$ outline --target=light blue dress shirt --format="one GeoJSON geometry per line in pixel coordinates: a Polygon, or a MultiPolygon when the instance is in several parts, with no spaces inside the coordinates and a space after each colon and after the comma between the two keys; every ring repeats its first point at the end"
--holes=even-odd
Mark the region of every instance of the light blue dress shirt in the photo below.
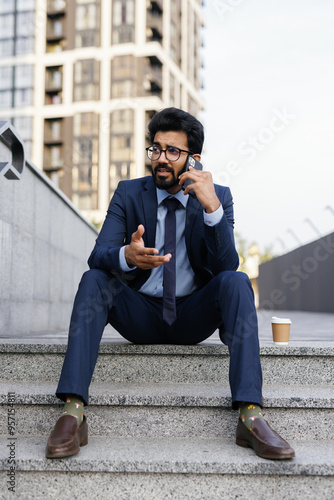
{"type": "MultiPolygon", "coordinates": [[[[186,249],[185,238],[186,211],[189,195],[184,195],[182,190],[172,196],[180,201],[181,205],[175,212],[176,218],[176,296],[180,297],[188,295],[196,290],[195,280],[195,276],[189,261],[186,249]]],[[[159,255],[164,255],[165,224],[165,219],[167,212],[167,207],[162,203],[164,199],[172,195],[165,190],[157,189],[157,199],[158,203],[155,248],[159,250],[159,255]]],[[[140,292],[153,297],[163,297],[163,265],[151,270],[150,276],[140,289],[140,292]]],[[[221,205],[214,213],[207,214],[203,209],[204,223],[210,226],[216,225],[221,219],[224,213],[221,205]]],[[[125,272],[129,272],[135,268],[131,268],[127,265],[124,253],[125,245],[120,250],[120,267],[125,272]]]]}

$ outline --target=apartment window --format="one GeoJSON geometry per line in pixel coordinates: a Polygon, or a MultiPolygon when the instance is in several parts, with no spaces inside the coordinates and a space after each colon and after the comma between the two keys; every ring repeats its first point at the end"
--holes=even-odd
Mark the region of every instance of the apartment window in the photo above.
{"type": "Polygon", "coordinates": [[[176,26],[174,22],[175,21],[171,21],[170,26],[170,36],[172,39],[175,35],[176,31],[176,26]]]}
{"type": "Polygon", "coordinates": [[[45,148],[44,155],[44,169],[47,171],[55,171],[59,170],[63,167],[64,163],[63,145],[55,145],[54,146],[45,148]]]}
{"type": "Polygon", "coordinates": [[[136,61],[133,55],[124,55],[122,56],[117,56],[113,59],[112,64],[112,75],[114,79],[120,80],[130,78],[134,78],[136,74],[136,66],[135,68],[136,61]]]}
{"type": "Polygon", "coordinates": [[[76,47],[99,46],[100,18],[100,2],[98,1],[93,2],[90,0],[81,0],[77,1],[76,12],[76,21],[75,25],[76,31],[76,47]]]}
{"type": "Polygon", "coordinates": [[[113,43],[125,43],[134,41],[135,23],[135,4],[134,0],[115,0],[113,3],[113,43]]]}
{"type": "Polygon", "coordinates": [[[13,55],[14,49],[14,43],[13,39],[6,39],[4,40],[0,40],[0,57],[8,57],[12,55],[13,55]]]}
{"type": "Polygon", "coordinates": [[[93,59],[87,59],[75,63],[74,74],[74,101],[94,100],[99,98],[99,62],[93,59]]]}
{"type": "Polygon", "coordinates": [[[134,23],[134,0],[115,0],[114,3],[114,23],[113,21],[114,26],[126,25],[127,24],[129,25],[134,23]]]}
{"type": "Polygon", "coordinates": [[[15,90],[14,96],[15,104],[16,107],[29,106],[33,104],[33,93],[32,89],[25,88],[27,89],[19,89],[15,90]]]}
{"type": "Polygon", "coordinates": [[[111,91],[112,97],[132,97],[135,95],[136,77],[136,59],[131,55],[125,55],[123,56],[116,56],[112,62],[111,72],[112,74],[111,87],[111,91]]]}
{"type": "Polygon", "coordinates": [[[33,66],[31,65],[17,65],[15,68],[15,86],[18,87],[33,87],[33,81],[34,77],[33,72],[33,66]]]}
{"type": "Polygon", "coordinates": [[[28,116],[23,116],[25,117],[15,117],[13,120],[13,124],[14,126],[18,131],[22,139],[26,141],[27,140],[31,140],[32,136],[33,118],[28,116]]]}
{"type": "Polygon", "coordinates": [[[53,143],[58,142],[62,143],[63,139],[63,119],[61,118],[57,118],[53,119],[49,119],[45,120],[44,135],[44,139],[45,143],[53,143]]]}
{"type": "Polygon", "coordinates": [[[48,67],[50,68],[46,68],[46,84],[47,88],[61,88],[62,86],[62,67],[48,67]]]}
{"type": "Polygon", "coordinates": [[[134,119],[133,110],[129,109],[125,109],[121,110],[115,110],[112,114],[112,128],[115,133],[123,133],[128,132],[132,133],[134,126],[134,119]]]}
{"type": "Polygon", "coordinates": [[[76,46],[77,48],[82,47],[99,46],[98,37],[98,33],[94,30],[84,30],[86,31],[81,31],[76,34],[76,46]]]}
{"type": "Polygon", "coordinates": [[[4,91],[0,91],[0,108],[11,108],[12,106],[12,91],[10,90],[6,90],[4,91]]]}
{"type": "Polygon", "coordinates": [[[16,66],[6,66],[0,67],[0,90],[2,90],[1,97],[1,106],[6,108],[15,106],[17,107],[33,105],[33,65],[18,65],[16,66]],[[13,95],[14,97],[14,104],[13,101],[13,95]]]}
{"type": "Polygon", "coordinates": [[[61,137],[61,124],[60,120],[52,120],[51,123],[50,131],[51,133],[51,139],[54,140],[59,140],[61,137]]]}
{"type": "Polygon", "coordinates": [[[176,86],[175,82],[175,78],[171,73],[170,75],[170,106],[175,106],[175,93],[176,89],[175,88],[176,86]]]}
{"type": "Polygon", "coordinates": [[[59,179],[59,171],[61,171],[61,176],[64,172],[66,156],[66,151],[63,140],[63,118],[53,118],[44,120],[44,169],[51,179],[58,185],[59,179]]]}
{"type": "Polygon", "coordinates": [[[52,37],[62,37],[63,33],[64,33],[63,24],[63,20],[61,19],[54,19],[56,20],[51,19],[53,20],[48,20],[48,35],[52,37]]]}
{"type": "Polygon", "coordinates": [[[62,157],[61,152],[62,152],[62,148],[59,146],[55,146],[50,149],[51,155],[50,153],[51,162],[51,166],[55,167],[59,167],[63,165],[62,157]]]}
{"type": "Polygon", "coordinates": [[[74,136],[89,135],[93,135],[97,133],[98,127],[98,115],[94,113],[83,113],[74,115],[74,136]]]}
{"type": "Polygon", "coordinates": [[[130,178],[131,172],[131,167],[134,161],[133,135],[134,133],[134,112],[130,109],[125,109],[123,110],[115,110],[111,116],[111,150],[110,154],[111,158],[110,173],[110,190],[111,194],[115,190],[118,183],[121,179],[126,179],[130,178]]]}
{"type": "Polygon", "coordinates": [[[15,11],[14,10],[15,6],[14,0],[0,0],[0,14],[2,14],[15,11]]]}
{"type": "Polygon", "coordinates": [[[20,37],[22,38],[17,38],[16,43],[16,53],[17,55],[21,55],[34,52],[34,37],[20,37]]]}
{"type": "Polygon", "coordinates": [[[86,5],[77,5],[76,14],[76,25],[75,23],[76,30],[94,29],[98,27],[98,11],[99,13],[98,6],[94,3],[86,5]]]}
{"type": "Polygon", "coordinates": [[[34,0],[17,0],[16,2],[13,0],[0,0],[0,57],[8,57],[14,55],[19,55],[29,53],[34,51],[35,13],[35,4],[34,0]]]}
{"type": "Polygon", "coordinates": [[[121,81],[116,81],[112,83],[112,96],[113,98],[117,98],[134,97],[135,95],[135,82],[132,80],[125,80],[121,81]]]}
{"type": "Polygon", "coordinates": [[[35,6],[35,0],[17,0],[17,7],[16,7],[18,11],[21,11],[34,10],[35,6]]]}
{"type": "Polygon", "coordinates": [[[0,16],[0,38],[2,39],[7,38],[14,37],[14,14],[6,14],[0,16]]]}
{"type": "Polygon", "coordinates": [[[188,96],[188,107],[189,113],[190,113],[195,116],[197,116],[199,109],[199,107],[195,100],[190,96],[188,96]]]}
{"type": "Polygon", "coordinates": [[[33,118],[29,116],[22,116],[13,118],[13,124],[20,136],[24,141],[26,157],[30,158],[31,156],[32,143],[33,125],[33,118]]]}
{"type": "Polygon", "coordinates": [[[3,66],[1,67],[0,68],[0,90],[9,89],[13,88],[13,67],[11,66],[3,66]]]}
{"type": "Polygon", "coordinates": [[[73,163],[77,165],[88,165],[97,164],[98,158],[98,141],[97,136],[82,136],[74,139],[73,150],[73,163]]]}
{"type": "Polygon", "coordinates": [[[35,29],[35,15],[34,11],[29,11],[27,12],[18,12],[16,18],[16,36],[20,37],[21,36],[30,36],[34,35],[35,29]]]}
{"type": "Polygon", "coordinates": [[[111,164],[110,169],[110,193],[112,194],[115,190],[120,180],[127,179],[131,178],[131,162],[130,162],[122,161],[124,162],[113,163],[111,164]]]}
{"type": "Polygon", "coordinates": [[[74,116],[74,127],[73,158],[72,181],[72,192],[73,190],[72,200],[80,210],[92,210],[97,208],[98,171],[98,122],[99,118],[97,114],[93,113],[81,113],[74,116]]]}
{"type": "Polygon", "coordinates": [[[45,99],[45,103],[54,105],[62,103],[62,78],[63,66],[56,66],[54,67],[47,67],[46,70],[45,99]]]}

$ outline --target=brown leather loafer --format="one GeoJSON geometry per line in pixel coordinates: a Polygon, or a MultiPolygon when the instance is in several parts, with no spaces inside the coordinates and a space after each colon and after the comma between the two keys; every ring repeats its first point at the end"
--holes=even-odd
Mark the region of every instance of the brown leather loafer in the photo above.
{"type": "Polygon", "coordinates": [[[236,444],[240,446],[253,448],[257,455],[263,458],[270,459],[290,459],[295,456],[295,452],[285,440],[275,431],[274,431],[264,419],[258,418],[253,421],[251,430],[249,430],[239,418],[236,434],[236,444]]]}
{"type": "Polygon", "coordinates": [[[49,437],[46,450],[46,458],[61,458],[73,455],[79,452],[80,448],[88,443],[88,427],[86,418],[84,415],[84,420],[80,426],[77,425],[77,419],[71,415],[63,415],[57,422],[49,437]]]}

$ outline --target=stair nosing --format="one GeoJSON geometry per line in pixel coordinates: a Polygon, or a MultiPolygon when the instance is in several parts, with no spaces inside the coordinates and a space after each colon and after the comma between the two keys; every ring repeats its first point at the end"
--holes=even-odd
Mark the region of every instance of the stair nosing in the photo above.
{"type": "MultiPolygon", "coordinates": [[[[65,459],[47,460],[44,456],[46,442],[44,437],[30,437],[18,436],[16,471],[53,471],[129,473],[230,474],[236,475],[241,474],[255,475],[253,474],[334,476],[334,441],[291,441],[291,446],[296,450],[296,458],[288,461],[278,461],[266,460],[256,456],[253,450],[237,447],[233,439],[205,438],[173,438],[169,437],[157,438],[120,438],[101,436],[102,437],[90,436],[88,446],[81,448],[79,454],[65,459]]],[[[0,469],[6,470],[6,459],[3,450],[0,457],[0,469]]],[[[6,438],[0,438],[0,443],[4,442],[6,438]]],[[[5,445],[0,448],[5,450],[5,445]]]]}
{"type": "MultiPolygon", "coordinates": [[[[178,355],[187,356],[229,356],[228,349],[225,345],[220,342],[205,342],[195,345],[162,345],[156,344],[142,345],[134,344],[124,341],[119,341],[107,340],[100,343],[100,355],[114,354],[115,355],[149,355],[172,356],[178,355]]],[[[307,341],[291,341],[289,345],[280,347],[275,345],[269,341],[262,341],[260,344],[260,356],[294,356],[307,357],[311,356],[326,357],[330,357],[334,356],[334,342],[326,341],[313,342],[307,341]]],[[[20,339],[0,339],[0,354],[10,353],[17,354],[62,354],[66,352],[67,344],[66,338],[61,342],[52,342],[48,339],[44,342],[39,341],[33,342],[29,338],[24,342],[20,339]]]]}
{"type": "MultiPolygon", "coordinates": [[[[111,386],[110,382],[97,382],[91,384],[89,406],[154,406],[187,407],[231,407],[230,387],[226,384],[176,383],[115,383],[111,386]]],[[[334,408],[333,388],[328,386],[274,385],[265,385],[263,388],[264,408],[311,408],[315,409],[328,408],[334,408]]],[[[51,382],[33,382],[29,381],[21,382],[1,381],[0,386],[0,404],[6,405],[8,392],[15,393],[15,404],[31,405],[44,404],[62,404],[55,394],[56,385],[51,382]]]]}

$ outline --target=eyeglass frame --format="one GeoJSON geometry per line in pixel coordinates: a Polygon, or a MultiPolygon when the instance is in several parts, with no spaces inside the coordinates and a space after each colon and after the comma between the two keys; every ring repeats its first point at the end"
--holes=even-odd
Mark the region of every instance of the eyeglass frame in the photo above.
{"type": "Polygon", "coordinates": [[[165,159],[166,157],[167,161],[174,162],[178,161],[180,159],[182,151],[183,152],[187,153],[190,155],[195,154],[190,151],[184,150],[175,146],[170,146],[168,147],[173,147],[179,151],[179,155],[177,159],[173,160],[171,160],[168,158],[166,153],[167,153],[168,148],[164,149],[160,149],[158,146],[154,146],[156,147],[160,150],[160,154],[157,159],[152,160],[152,158],[149,158],[149,150],[154,147],[153,145],[146,148],[147,156],[151,161],[156,161],[160,159],[162,153],[165,153],[165,159]]]}

